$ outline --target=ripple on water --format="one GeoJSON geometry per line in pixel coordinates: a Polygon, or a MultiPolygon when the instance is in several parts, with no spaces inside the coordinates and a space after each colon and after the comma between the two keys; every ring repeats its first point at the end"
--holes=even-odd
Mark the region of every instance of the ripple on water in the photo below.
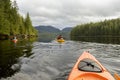
{"type": "Polygon", "coordinates": [[[111,73],[118,72],[120,75],[120,70],[119,68],[120,64],[119,64],[120,62],[119,57],[120,59],[119,53],[120,55],[119,49],[120,51],[120,47],[119,45],[105,44],[92,43],[84,42],[79,42],[67,41],[63,44],[59,44],[55,42],[49,43],[34,42],[32,50],[33,56],[32,54],[29,58],[23,57],[22,57],[18,60],[20,60],[21,67],[19,72],[12,76],[5,79],[0,79],[3,80],[66,80],[70,72],[76,61],[83,51],[90,51],[90,53],[96,57],[111,73]]]}

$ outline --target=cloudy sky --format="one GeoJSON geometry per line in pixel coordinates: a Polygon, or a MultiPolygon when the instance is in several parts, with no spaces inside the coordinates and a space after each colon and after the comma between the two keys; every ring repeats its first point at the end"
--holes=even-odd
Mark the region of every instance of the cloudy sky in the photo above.
{"type": "Polygon", "coordinates": [[[74,27],[76,25],[91,22],[102,21],[100,20],[116,18],[120,17],[120,0],[16,0],[18,5],[20,14],[24,16],[27,12],[29,12],[33,25],[33,26],[42,25],[52,25],[60,29],[67,27],[74,27]]]}

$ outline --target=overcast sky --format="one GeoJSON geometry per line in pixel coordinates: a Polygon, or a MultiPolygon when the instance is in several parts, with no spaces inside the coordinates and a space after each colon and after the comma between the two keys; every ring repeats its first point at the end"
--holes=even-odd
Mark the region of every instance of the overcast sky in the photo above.
{"type": "Polygon", "coordinates": [[[29,12],[33,25],[33,26],[44,25],[52,25],[60,29],[64,28],[65,27],[73,27],[79,24],[81,24],[91,22],[100,21],[105,19],[109,19],[116,18],[120,17],[120,0],[17,0],[17,2],[19,9],[20,14],[24,16],[27,12],[29,12]]]}

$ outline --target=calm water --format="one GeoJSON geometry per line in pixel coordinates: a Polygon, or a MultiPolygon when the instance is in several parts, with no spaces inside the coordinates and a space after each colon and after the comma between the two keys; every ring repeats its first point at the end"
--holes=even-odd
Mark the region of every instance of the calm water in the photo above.
{"type": "Polygon", "coordinates": [[[88,51],[98,59],[111,73],[112,75],[115,71],[116,72],[119,74],[120,74],[120,45],[107,44],[103,44],[86,42],[82,42],[66,41],[65,43],[61,44],[60,44],[55,41],[49,42],[47,43],[34,41],[32,42],[28,41],[24,42],[25,41],[19,41],[16,44],[10,41],[1,41],[0,44],[0,63],[1,61],[0,68],[0,77],[2,77],[1,80],[66,80],[73,66],[78,58],[82,53],[82,52],[87,50],[88,51]],[[7,78],[2,78],[5,77],[7,78]]]}

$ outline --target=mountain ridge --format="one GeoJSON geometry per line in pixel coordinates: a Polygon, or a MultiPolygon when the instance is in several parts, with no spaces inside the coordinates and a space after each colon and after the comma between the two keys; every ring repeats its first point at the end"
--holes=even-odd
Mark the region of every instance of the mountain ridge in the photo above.
{"type": "Polygon", "coordinates": [[[47,26],[43,25],[38,25],[40,26],[35,26],[35,27],[38,31],[39,32],[56,32],[54,33],[58,32],[56,33],[61,32],[70,32],[72,29],[72,27],[68,27],[64,28],[61,30],[60,29],[50,25],[47,26]]]}
{"type": "Polygon", "coordinates": [[[70,33],[72,29],[71,27],[67,27],[61,30],[53,26],[48,25],[50,26],[38,25],[40,26],[35,26],[35,29],[39,30],[38,31],[39,40],[42,41],[47,41],[45,42],[52,40],[56,38],[56,36],[61,35],[65,38],[63,39],[70,39],[70,33]]]}

